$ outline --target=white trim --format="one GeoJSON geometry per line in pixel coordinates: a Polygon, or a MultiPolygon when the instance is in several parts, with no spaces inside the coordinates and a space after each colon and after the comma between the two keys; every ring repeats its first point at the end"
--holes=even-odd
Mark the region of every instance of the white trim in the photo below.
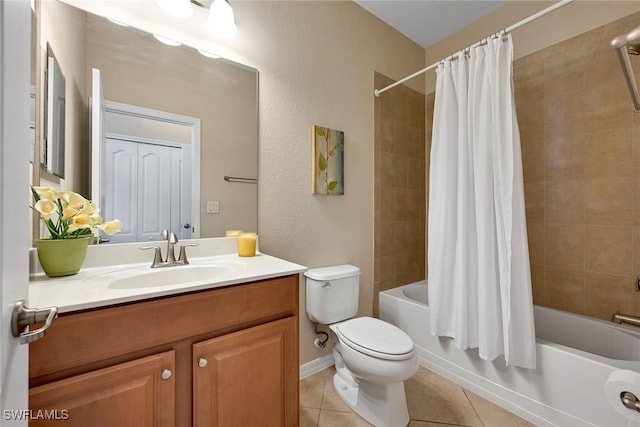
{"type": "Polygon", "coordinates": [[[332,354],[329,354],[322,357],[315,359],[300,366],[300,379],[303,379],[314,374],[334,365],[334,359],[332,354]]]}

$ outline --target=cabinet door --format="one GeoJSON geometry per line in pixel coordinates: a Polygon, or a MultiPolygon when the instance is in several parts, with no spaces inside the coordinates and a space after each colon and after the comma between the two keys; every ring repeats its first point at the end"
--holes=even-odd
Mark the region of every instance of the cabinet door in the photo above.
{"type": "Polygon", "coordinates": [[[298,424],[298,382],[299,374],[296,317],[289,317],[195,344],[193,348],[194,414],[194,425],[201,427],[226,426],[293,426],[298,424]]]}
{"type": "Polygon", "coordinates": [[[30,389],[29,400],[32,419],[29,426],[63,425],[67,427],[77,426],[82,427],[90,426],[95,427],[152,426],[159,427],[175,425],[175,355],[173,350],[39,386],[30,389]],[[58,418],[53,420],[43,418],[58,418]]]}

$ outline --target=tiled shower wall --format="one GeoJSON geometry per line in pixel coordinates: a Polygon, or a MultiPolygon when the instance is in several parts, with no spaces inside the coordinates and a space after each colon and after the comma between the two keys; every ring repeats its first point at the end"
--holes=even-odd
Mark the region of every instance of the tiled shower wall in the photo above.
{"type": "MultiPolygon", "coordinates": [[[[607,320],[616,310],[640,316],[640,294],[634,291],[635,276],[640,275],[640,113],[634,113],[631,102],[615,52],[609,45],[612,39],[640,25],[640,14],[634,14],[514,61],[514,84],[523,155],[526,208],[534,303],[607,320]]],[[[640,58],[632,57],[636,77],[640,82],[640,58]]]]}
{"type": "MultiPolygon", "coordinates": [[[[382,94],[375,102],[375,194],[374,198],[375,216],[374,304],[373,309],[374,315],[378,314],[378,292],[424,279],[425,271],[426,186],[425,181],[426,162],[425,125],[425,95],[404,86],[400,86],[382,94]]],[[[380,88],[394,82],[381,74],[375,73],[374,86],[380,88]]]]}
{"type": "MultiPolygon", "coordinates": [[[[514,62],[514,83],[523,159],[527,223],[534,303],[602,319],[609,319],[616,310],[640,316],[640,292],[635,292],[636,277],[640,275],[640,113],[634,113],[619,63],[610,43],[614,37],[626,33],[640,25],[640,14],[634,14],[521,58],[514,62]]],[[[382,94],[375,102],[375,244],[374,315],[378,308],[377,292],[423,279],[425,275],[426,180],[432,123],[434,94],[424,96],[402,86],[382,94]],[[415,143],[400,130],[405,126],[419,127],[417,117],[408,123],[409,111],[421,109],[426,120],[420,152],[409,147],[415,143]],[[422,96],[424,108],[416,105],[422,96]],[[420,155],[423,162],[407,153],[420,155]]],[[[375,87],[380,88],[393,81],[376,72],[375,87]]],[[[640,83],[640,57],[632,57],[636,80],[640,83]]]]}

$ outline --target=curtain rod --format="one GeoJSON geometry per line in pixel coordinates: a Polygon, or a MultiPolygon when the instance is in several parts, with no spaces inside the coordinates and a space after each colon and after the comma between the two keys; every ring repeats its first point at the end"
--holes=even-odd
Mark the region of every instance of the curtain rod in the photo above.
{"type": "MultiPolygon", "coordinates": [[[[509,33],[516,29],[529,23],[562,7],[574,1],[575,0],[562,0],[514,24],[499,32],[509,33]]],[[[436,67],[442,61],[438,61],[404,78],[381,89],[375,89],[374,94],[377,98],[384,92],[395,87],[436,67]]],[[[464,49],[474,48],[478,46],[482,43],[483,39],[464,49]]],[[[454,53],[446,58],[450,58],[456,55],[454,53]]]]}

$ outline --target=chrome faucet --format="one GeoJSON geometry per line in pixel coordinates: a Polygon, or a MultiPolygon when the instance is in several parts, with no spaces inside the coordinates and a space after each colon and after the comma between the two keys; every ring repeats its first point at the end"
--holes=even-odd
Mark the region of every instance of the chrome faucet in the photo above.
{"type": "Polygon", "coordinates": [[[198,243],[189,243],[181,245],[178,259],[175,258],[175,244],[179,242],[174,232],[169,233],[166,229],[161,232],[162,239],[167,241],[166,257],[163,260],[161,249],[159,246],[152,245],[140,247],[139,249],[144,250],[154,249],[154,257],[151,268],[157,268],[174,266],[185,265],[189,264],[186,252],[186,247],[198,246],[198,243]]]}
{"type": "Polygon", "coordinates": [[[620,324],[624,323],[640,327],[640,317],[625,314],[621,314],[619,310],[611,316],[611,321],[615,323],[620,324]]]}

